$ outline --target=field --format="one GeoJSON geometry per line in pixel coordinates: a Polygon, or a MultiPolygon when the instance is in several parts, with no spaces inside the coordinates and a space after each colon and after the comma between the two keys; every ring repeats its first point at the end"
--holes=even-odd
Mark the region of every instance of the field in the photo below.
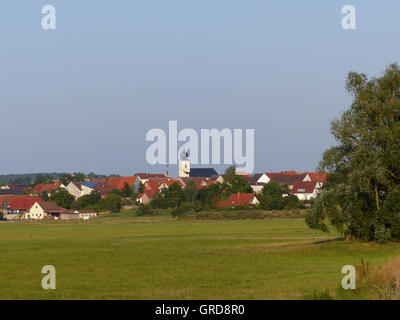
{"type": "MultiPolygon", "coordinates": [[[[132,215],[122,213],[117,215],[97,218],[87,222],[38,222],[0,223],[0,299],[299,299],[315,291],[328,291],[335,297],[342,279],[341,268],[345,265],[360,265],[362,258],[376,266],[400,254],[400,245],[391,243],[384,245],[343,240],[336,234],[325,234],[308,228],[303,219],[276,219],[233,221],[177,221],[167,217],[149,218],[137,218],[132,215]],[[47,291],[41,288],[43,265],[54,265],[57,272],[57,290],[47,291]]],[[[352,298],[363,298],[360,296],[348,296],[352,298]]]]}

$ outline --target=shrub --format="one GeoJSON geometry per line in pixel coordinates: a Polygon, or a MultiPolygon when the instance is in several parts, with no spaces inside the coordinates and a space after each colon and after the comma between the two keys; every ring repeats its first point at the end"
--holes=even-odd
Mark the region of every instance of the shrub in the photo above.
{"type": "Polygon", "coordinates": [[[137,213],[138,216],[152,215],[156,215],[157,214],[156,212],[150,205],[146,204],[145,205],[141,204],[138,208],[137,213]]]}

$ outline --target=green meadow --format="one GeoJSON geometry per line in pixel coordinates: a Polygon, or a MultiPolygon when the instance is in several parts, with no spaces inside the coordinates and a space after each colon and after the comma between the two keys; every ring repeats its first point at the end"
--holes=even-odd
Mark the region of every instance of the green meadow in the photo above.
{"type": "MultiPolygon", "coordinates": [[[[400,245],[392,243],[382,245],[345,240],[335,233],[326,234],[308,228],[303,219],[279,219],[224,221],[180,221],[164,216],[153,218],[137,218],[133,213],[122,213],[80,222],[69,221],[0,223],[0,299],[300,299],[317,291],[328,291],[334,298],[338,293],[342,278],[341,269],[344,265],[360,266],[362,258],[376,267],[400,254],[400,245]],[[41,270],[44,265],[53,265],[56,269],[56,290],[43,290],[41,286],[42,275],[41,270]]],[[[363,298],[363,296],[347,294],[347,298],[363,298]]]]}

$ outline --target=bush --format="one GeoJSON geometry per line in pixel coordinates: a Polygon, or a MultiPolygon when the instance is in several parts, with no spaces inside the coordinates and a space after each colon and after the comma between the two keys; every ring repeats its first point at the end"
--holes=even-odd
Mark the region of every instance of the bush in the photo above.
{"type": "Polygon", "coordinates": [[[192,205],[191,204],[186,202],[182,202],[180,206],[174,210],[172,212],[172,216],[175,217],[179,217],[183,216],[183,215],[193,211],[192,205]]]}
{"type": "Polygon", "coordinates": [[[137,213],[138,216],[154,215],[158,214],[156,212],[150,205],[146,204],[145,205],[141,204],[138,208],[137,213]]]}
{"type": "Polygon", "coordinates": [[[101,199],[98,204],[97,206],[97,210],[100,211],[104,211],[119,212],[122,206],[122,197],[118,195],[114,194],[108,194],[108,195],[101,199]]]}

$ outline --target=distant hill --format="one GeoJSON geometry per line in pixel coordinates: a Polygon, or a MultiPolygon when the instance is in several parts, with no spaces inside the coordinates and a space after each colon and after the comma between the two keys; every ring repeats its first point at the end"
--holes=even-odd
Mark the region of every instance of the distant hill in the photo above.
{"type": "MultiPolygon", "coordinates": [[[[69,173],[58,173],[54,172],[52,173],[38,173],[16,174],[10,174],[0,175],[0,182],[3,182],[9,184],[24,184],[28,185],[34,182],[39,176],[43,176],[50,177],[55,180],[58,180],[60,175],[67,174],[71,174],[69,173]]],[[[87,176],[90,178],[95,178],[102,179],[107,177],[107,175],[91,173],[90,172],[87,176]]],[[[71,173],[74,174],[76,173],[71,173]]]]}

